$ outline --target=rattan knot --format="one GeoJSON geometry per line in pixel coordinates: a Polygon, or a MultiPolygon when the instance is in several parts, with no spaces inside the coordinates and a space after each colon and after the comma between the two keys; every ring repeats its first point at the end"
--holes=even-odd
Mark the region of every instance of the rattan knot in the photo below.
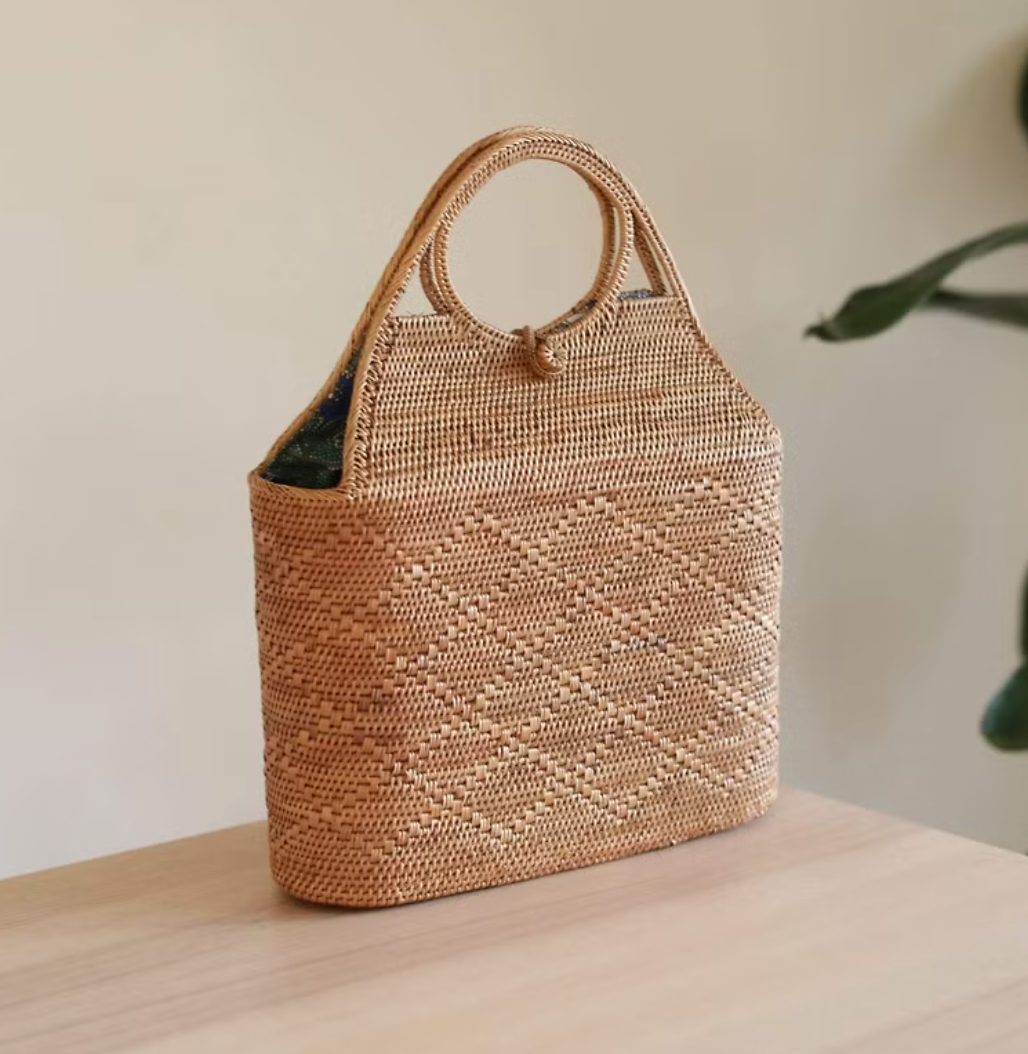
{"type": "Polygon", "coordinates": [[[546,378],[555,376],[564,370],[567,360],[566,351],[561,348],[554,348],[530,326],[525,326],[519,331],[523,338],[530,365],[535,372],[542,377],[546,378]]]}

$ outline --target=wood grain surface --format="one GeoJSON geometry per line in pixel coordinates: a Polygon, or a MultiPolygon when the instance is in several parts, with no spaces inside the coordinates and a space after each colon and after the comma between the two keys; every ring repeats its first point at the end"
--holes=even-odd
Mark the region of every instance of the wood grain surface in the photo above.
{"type": "Polygon", "coordinates": [[[770,816],[736,831],[634,858],[512,886],[407,907],[364,912],[312,907],[287,899],[269,881],[263,824],[241,827],[0,883],[0,1050],[7,1052],[348,1052],[690,1051],[801,1054],[808,1052],[1028,1052],[1028,859],[802,793],[789,791],[770,816]]]}

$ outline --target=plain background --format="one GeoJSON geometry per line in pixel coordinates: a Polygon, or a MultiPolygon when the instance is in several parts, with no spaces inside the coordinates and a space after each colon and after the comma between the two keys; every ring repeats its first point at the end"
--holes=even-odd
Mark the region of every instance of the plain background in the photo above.
{"type": "MultiPolygon", "coordinates": [[[[1015,663],[1018,596],[1028,554],[1027,417],[1028,345],[1023,334],[927,314],[875,342],[833,348],[800,339],[802,328],[857,284],[889,276],[960,239],[1027,213],[1028,149],[1014,122],[1013,87],[1028,44],[1028,17],[1022,0],[704,0],[624,5],[572,0],[355,4],[309,0],[36,0],[3,4],[0,79],[0,873],[20,872],[261,817],[261,744],[246,473],[323,380],[424,191],[452,156],[483,134],[518,122],[554,125],[591,141],[628,172],[655,213],[715,343],[785,431],[787,536],[782,697],[786,779],[803,786],[1011,847],[1028,847],[1028,756],[1003,756],[984,746],[975,728],[982,706],[1015,663]]],[[[501,176],[475,203],[456,237],[456,283],[482,316],[507,327],[545,322],[579,297],[595,265],[599,230],[591,195],[569,174],[538,163],[501,176]]],[[[1015,252],[970,274],[974,282],[1016,285],[1024,259],[1015,252]]]]}

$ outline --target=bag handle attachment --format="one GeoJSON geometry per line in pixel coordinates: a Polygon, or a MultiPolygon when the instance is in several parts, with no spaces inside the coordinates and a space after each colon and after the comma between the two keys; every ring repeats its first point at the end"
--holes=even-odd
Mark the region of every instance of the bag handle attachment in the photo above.
{"type": "Polygon", "coordinates": [[[526,326],[516,332],[522,336],[530,365],[540,377],[547,378],[555,376],[563,371],[567,363],[567,354],[565,349],[559,347],[554,349],[530,326],[526,326]]]}

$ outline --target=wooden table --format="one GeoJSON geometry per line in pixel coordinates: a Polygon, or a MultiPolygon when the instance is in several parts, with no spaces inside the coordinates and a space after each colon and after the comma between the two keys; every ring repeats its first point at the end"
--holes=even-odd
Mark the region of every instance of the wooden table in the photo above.
{"type": "Polygon", "coordinates": [[[9,1052],[310,1052],[585,1052],[894,1052],[1028,1052],[1028,859],[798,792],[789,792],[770,816],[744,829],[664,851],[523,884],[408,907],[362,912],[304,906],[276,892],[267,874],[263,824],[246,826],[0,883],[0,1051],[9,1052]]]}

